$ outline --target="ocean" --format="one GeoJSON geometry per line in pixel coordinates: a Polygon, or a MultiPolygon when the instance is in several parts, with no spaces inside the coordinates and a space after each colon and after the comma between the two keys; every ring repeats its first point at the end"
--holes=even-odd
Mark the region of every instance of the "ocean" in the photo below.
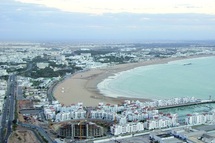
{"type": "Polygon", "coordinates": [[[103,95],[113,97],[128,97],[154,99],[167,99],[177,97],[194,97],[200,99],[209,99],[209,95],[213,99],[215,99],[215,57],[203,57],[201,58],[190,59],[168,62],[170,63],[162,64],[152,65],[140,67],[126,71],[121,72],[109,77],[98,84],[98,88],[103,95]]]}

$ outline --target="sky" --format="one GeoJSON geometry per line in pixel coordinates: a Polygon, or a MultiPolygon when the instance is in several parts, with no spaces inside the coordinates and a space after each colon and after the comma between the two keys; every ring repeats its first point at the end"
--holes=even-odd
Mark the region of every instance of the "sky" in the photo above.
{"type": "Polygon", "coordinates": [[[56,41],[83,40],[135,40],[200,40],[215,40],[215,0],[145,0],[1,0],[0,5],[0,41],[19,41],[17,40],[28,41],[32,40],[35,41],[43,41],[47,40],[56,41]]]}

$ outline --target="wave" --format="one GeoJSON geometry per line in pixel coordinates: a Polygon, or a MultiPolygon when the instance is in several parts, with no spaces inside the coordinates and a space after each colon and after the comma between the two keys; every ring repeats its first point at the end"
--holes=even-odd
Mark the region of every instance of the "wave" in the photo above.
{"type": "Polygon", "coordinates": [[[98,84],[97,87],[101,94],[111,97],[128,97],[158,99],[186,96],[194,96],[200,98],[215,94],[214,83],[215,79],[214,72],[215,68],[213,63],[215,62],[215,57],[203,57],[205,58],[189,59],[183,60],[170,62],[166,64],[151,65],[139,67],[125,71],[120,72],[108,77],[98,84]],[[188,62],[195,63],[188,68],[181,65],[188,62]]]}

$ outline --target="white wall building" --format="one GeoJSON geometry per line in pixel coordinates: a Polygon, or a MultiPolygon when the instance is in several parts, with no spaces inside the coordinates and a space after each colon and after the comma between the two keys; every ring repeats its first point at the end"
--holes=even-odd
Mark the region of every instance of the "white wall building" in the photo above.
{"type": "Polygon", "coordinates": [[[114,112],[107,112],[103,110],[94,110],[92,111],[91,112],[90,118],[91,117],[93,119],[101,119],[110,120],[114,120],[116,117],[116,113],[114,112]]]}
{"type": "Polygon", "coordinates": [[[134,122],[130,123],[122,125],[117,124],[112,126],[111,127],[111,133],[114,135],[119,135],[128,133],[132,133],[144,131],[144,124],[140,122],[134,122]]]}
{"type": "Polygon", "coordinates": [[[200,114],[201,113],[188,114],[186,118],[185,119],[185,123],[188,125],[198,125],[208,123],[215,123],[215,112],[213,109],[212,111],[208,113],[204,113],[200,114]]]}
{"type": "Polygon", "coordinates": [[[37,63],[37,67],[40,69],[43,69],[49,66],[49,63],[37,63]]]}
{"type": "Polygon", "coordinates": [[[4,69],[0,69],[0,76],[3,76],[8,75],[7,71],[4,69]]]}
{"type": "Polygon", "coordinates": [[[147,120],[144,124],[144,127],[149,130],[156,129],[171,127],[177,126],[179,125],[177,121],[178,119],[176,114],[172,114],[171,116],[165,116],[157,117],[151,120],[147,120]]]}

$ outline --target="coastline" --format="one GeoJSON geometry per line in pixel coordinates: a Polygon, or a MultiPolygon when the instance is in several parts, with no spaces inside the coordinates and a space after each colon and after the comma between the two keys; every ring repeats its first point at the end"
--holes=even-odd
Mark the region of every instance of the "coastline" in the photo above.
{"type": "Polygon", "coordinates": [[[196,55],[198,56],[180,57],[173,58],[155,59],[147,61],[142,61],[137,63],[133,63],[121,64],[103,68],[100,68],[92,69],[81,72],[76,73],[70,77],[59,83],[54,89],[53,93],[56,99],[61,103],[65,105],[70,105],[75,103],[82,102],[84,106],[96,106],[101,102],[105,104],[118,104],[122,103],[125,99],[132,100],[146,101],[150,101],[152,100],[148,97],[141,98],[137,98],[117,97],[117,98],[105,96],[101,94],[97,88],[97,84],[99,83],[108,77],[120,72],[136,68],[137,67],[148,66],[146,65],[164,64],[173,61],[189,59],[205,57],[213,56],[215,55],[196,55]]]}

